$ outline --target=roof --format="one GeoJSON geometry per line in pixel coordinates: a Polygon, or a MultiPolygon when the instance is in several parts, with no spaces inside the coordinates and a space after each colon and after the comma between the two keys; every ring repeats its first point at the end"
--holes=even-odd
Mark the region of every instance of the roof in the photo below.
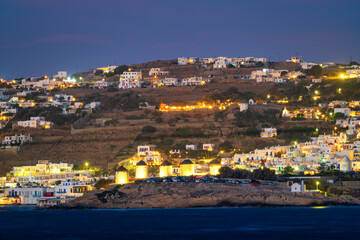
{"type": "Polygon", "coordinates": [[[125,167],[121,166],[119,168],[118,167],[116,171],[118,172],[122,172],[126,171],[127,172],[128,171],[125,167]]]}
{"type": "Polygon", "coordinates": [[[187,159],[185,159],[182,163],[181,161],[181,165],[192,164],[194,164],[191,160],[187,159]]]}
{"type": "Polygon", "coordinates": [[[147,164],[142,160],[135,165],[137,166],[147,166],[147,164]]]}
{"type": "Polygon", "coordinates": [[[172,165],[169,161],[165,160],[161,165],[162,166],[171,166],[172,165]]]}
{"type": "Polygon", "coordinates": [[[221,164],[220,160],[217,159],[213,159],[212,162],[211,160],[209,164],[212,165],[221,165],[221,164]]]}
{"type": "Polygon", "coordinates": [[[346,156],[339,162],[342,163],[350,163],[351,162],[349,158],[346,156]]]}

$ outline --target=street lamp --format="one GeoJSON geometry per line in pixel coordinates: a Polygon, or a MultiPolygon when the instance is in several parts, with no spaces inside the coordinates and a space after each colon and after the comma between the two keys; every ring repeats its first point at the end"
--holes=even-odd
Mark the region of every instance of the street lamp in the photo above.
{"type": "Polygon", "coordinates": [[[316,190],[319,191],[318,187],[319,183],[319,181],[316,182],[316,188],[317,186],[316,190]]]}

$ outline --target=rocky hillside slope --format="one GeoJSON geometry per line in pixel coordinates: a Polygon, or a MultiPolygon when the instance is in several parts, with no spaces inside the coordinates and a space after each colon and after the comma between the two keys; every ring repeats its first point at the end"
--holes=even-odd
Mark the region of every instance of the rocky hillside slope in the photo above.
{"type": "Polygon", "coordinates": [[[273,186],[230,185],[218,183],[134,183],[106,190],[98,190],[91,192],[64,205],[65,208],[178,208],[201,207],[228,206],[303,206],[326,205],[346,205],[350,204],[359,205],[360,201],[346,197],[326,197],[317,193],[291,193],[287,187],[273,186]]]}

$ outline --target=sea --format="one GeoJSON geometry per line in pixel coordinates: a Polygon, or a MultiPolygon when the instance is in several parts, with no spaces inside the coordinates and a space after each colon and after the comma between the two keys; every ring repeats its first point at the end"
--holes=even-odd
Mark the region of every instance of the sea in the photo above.
{"type": "Polygon", "coordinates": [[[275,207],[265,208],[259,207],[221,208],[158,209],[144,209],[79,210],[38,210],[33,207],[10,207],[2,206],[0,210],[0,240],[15,239],[37,240],[48,239],[54,240],[61,239],[67,240],[92,239],[107,239],[111,240],[120,239],[132,240],[145,239],[164,239],[168,240],[181,239],[270,239],[285,239],[289,240],[296,239],[360,239],[360,207],[275,207]]]}

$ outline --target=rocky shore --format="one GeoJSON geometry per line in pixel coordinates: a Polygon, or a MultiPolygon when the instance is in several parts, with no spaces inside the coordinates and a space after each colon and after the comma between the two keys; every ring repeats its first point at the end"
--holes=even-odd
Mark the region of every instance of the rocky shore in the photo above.
{"type": "Polygon", "coordinates": [[[137,208],[180,208],[203,207],[252,206],[308,206],[331,205],[360,205],[360,200],[344,196],[336,197],[327,197],[318,193],[291,193],[288,187],[276,186],[233,185],[218,183],[133,183],[122,186],[114,187],[107,190],[97,190],[87,193],[83,196],[61,206],[59,208],[96,208],[103,209],[120,208],[124,209],[137,208]]]}

